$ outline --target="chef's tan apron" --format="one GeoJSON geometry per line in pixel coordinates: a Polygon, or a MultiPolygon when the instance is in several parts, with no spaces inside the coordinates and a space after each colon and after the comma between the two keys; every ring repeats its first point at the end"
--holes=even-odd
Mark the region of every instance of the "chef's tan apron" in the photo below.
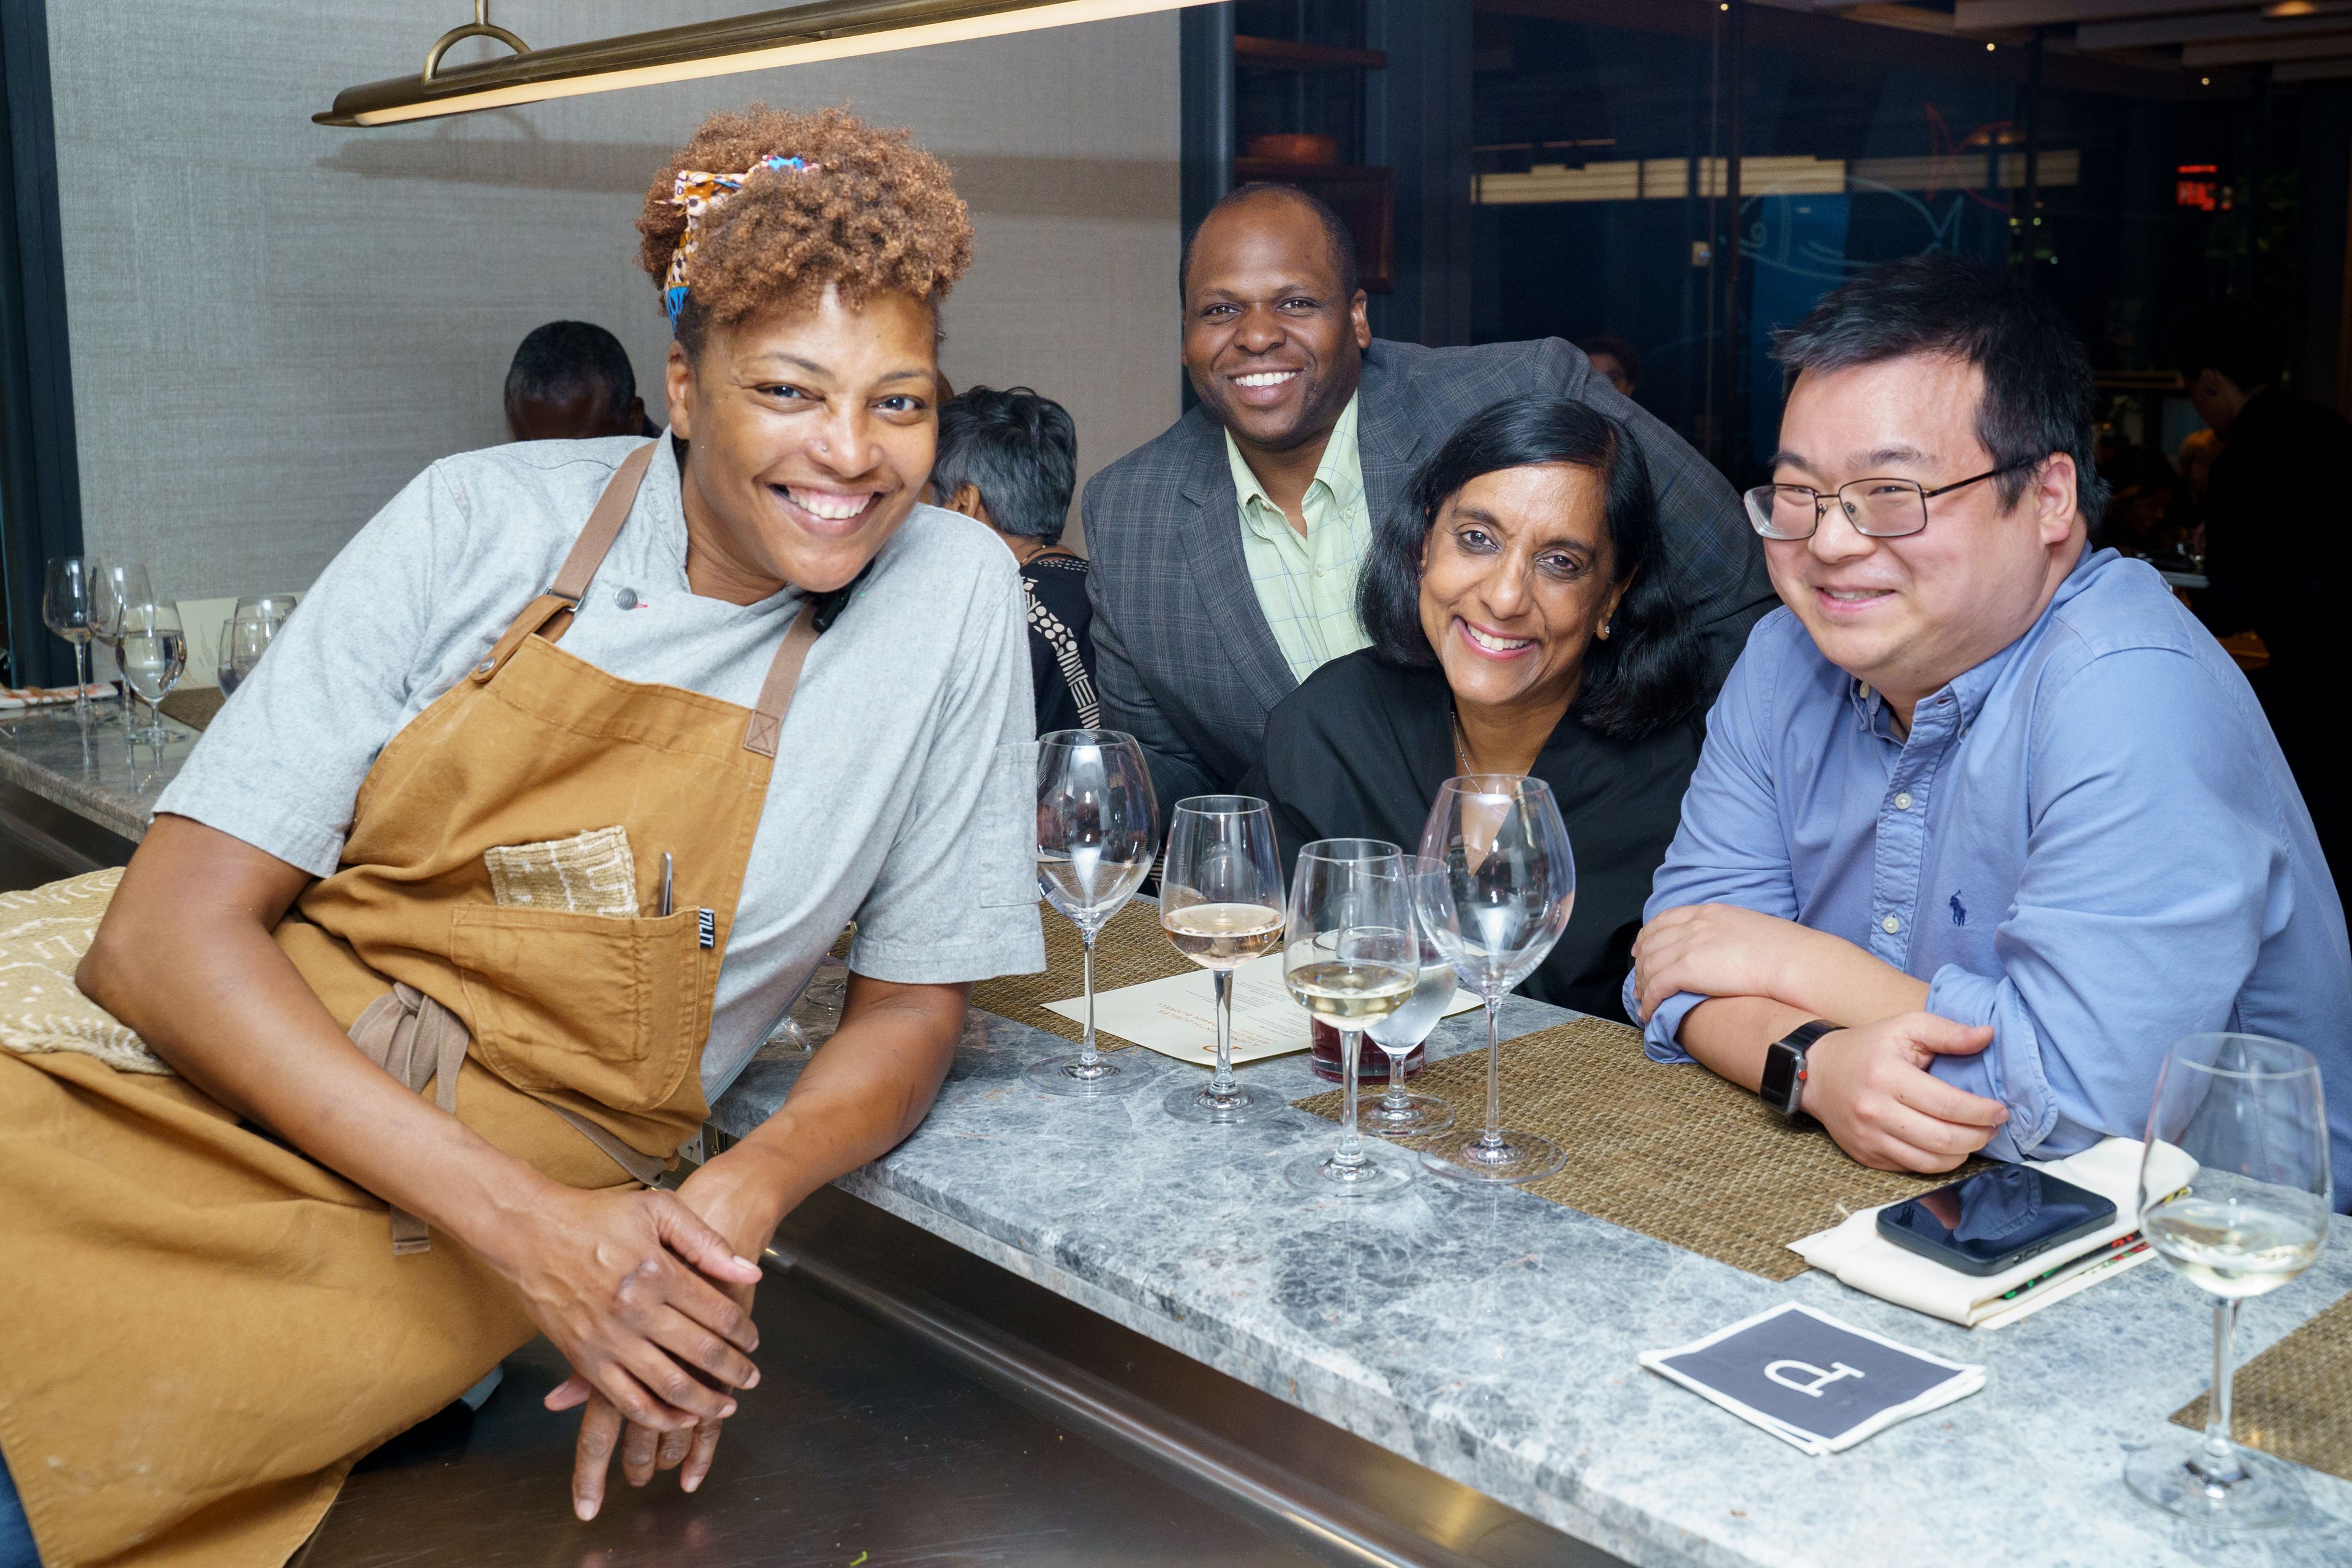
{"type": "MultiPolygon", "coordinates": [[[[276,1568],[311,1533],[357,1458],[455,1399],[535,1332],[508,1285],[453,1238],[394,1249],[384,1202],[240,1121],[183,1079],[118,1071],[88,1056],[0,1054],[0,1444],[47,1568],[122,1563],[276,1568]]],[[[379,1036],[420,1034],[414,1012],[465,1026],[454,1111],[490,1142],[565,1184],[596,1189],[633,1183],[617,1160],[656,1170],[697,1131],[706,1112],[698,1070],[714,989],[772,770],[782,715],[814,633],[804,611],[781,646],[756,709],[614,677],[560,650],[555,642],[627,515],[653,450],[648,445],[617,470],[551,589],[525,608],[482,662],[390,741],[362,784],[341,868],[303,893],[277,932],[281,947],[347,1028],[375,1003],[379,1036]],[[482,856],[493,847],[541,843],[616,825],[627,831],[643,908],[656,908],[662,851],[675,860],[675,913],[632,918],[497,905],[482,856]]],[[[549,1507],[564,1507],[563,1478],[550,1476],[549,1507]]]]}

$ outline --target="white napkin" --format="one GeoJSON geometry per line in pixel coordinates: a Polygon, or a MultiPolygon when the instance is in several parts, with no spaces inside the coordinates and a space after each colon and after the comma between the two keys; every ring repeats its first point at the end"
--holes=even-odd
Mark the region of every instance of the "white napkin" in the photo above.
{"type": "MultiPolygon", "coordinates": [[[[2148,1250],[2109,1255],[2111,1244],[2138,1229],[2138,1184],[2142,1142],[2112,1136],[2075,1155],[2047,1163],[2029,1162],[2053,1175],[2108,1198],[2117,1205],[2115,1222],[2096,1233],[2033,1257],[1995,1276],[1970,1276],[1891,1243],[1877,1234],[1876,1216],[1884,1205],[1854,1213],[1838,1226],[1789,1244],[1806,1262],[1871,1295],[1963,1326],[1998,1328],[2150,1258],[2148,1250]],[[2009,1291],[2046,1274],[2053,1277],[2013,1300],[2001,1300],[2009,1291]],[[2070,1263],[2079,1263],[2071,1271],[2053,1272],[2070,1263]]],[[[2197,1174],[2197,1163],[2172,1144],[2161,1144],[2156,1152],[2157,1168],[2167,1192],[2184,1186],[2197,1174]]]]}

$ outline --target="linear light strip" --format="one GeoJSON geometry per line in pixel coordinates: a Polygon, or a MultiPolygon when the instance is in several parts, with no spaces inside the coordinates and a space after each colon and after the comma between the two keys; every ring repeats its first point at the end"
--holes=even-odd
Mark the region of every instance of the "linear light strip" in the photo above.
{"type": "Polygon", "coordinates": [[[816,5],[774,14],[777,43],[756,42],[757,28],[735,49],[688,58],[674,58],[698,32],[743,31],[742,20],[668,30],[446,69],[431,84],[419,78],[395,79],[345,89],[331,111],[312,117],[322,124],[373,127],[579,95],[731,74],[1157,13],[1214,0],[1053,0],[1027,5],[962,5],[946,1],[929,6],[816,5]],[[951,14],[935,21],[866,24],[835,37],[811,37],[831,14],[951,14]],[[577,74],[541,74],[551,58],[575,48],[586,55],[577,74]],[[632,49],[671,57],[631,64],[632,49]]]}

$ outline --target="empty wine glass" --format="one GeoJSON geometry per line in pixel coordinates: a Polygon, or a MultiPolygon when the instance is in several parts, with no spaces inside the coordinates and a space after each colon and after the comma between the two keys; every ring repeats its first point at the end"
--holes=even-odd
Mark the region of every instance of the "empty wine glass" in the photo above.
{"type": "MultiPolygon", "coordinates": [[[[108,648],[120,672],[121,627],[127,606],[150,600],[152,596],[144,565],[135,562],[108,561],[97,565],[97,585],[91,626],[92,639],[108,648]]],[[[131,726],[131,703],[126,694],[121,709],[125,730],[131,726]]]]}
{"type": "Polygon", "coordinates": [[[48,629],[73,647],[76,662],[75,720],[87,724],[92,710],[89,700],[89,645],[93,635],[92,623],[96,611],[97,582],[96,563],[89,557],[53,557],[47,562],[43,602],[43,621],[48,629]]]}
{"type": "MultiPolygon", "coordinates": [[[[1389,1078],[1387,1093],[1364,1117],[1370,1131],[1382,1135],[1417,1136],[1444,1131],[1452,1125],[1453,1114],[1444,1099],[1405,1089],[1403,1076],[1407,1058],[1426,1039],[1457,993],[1457,978],[1452,965],[1417,913],[1412,922],[1415,932],[1417,977],[1415,989],[1401,1008],[1370,1026],[1366,1033],[1388,1058],[1389,1078]]],[[[1423,878],[1444,875],[1442,863],[1418,856],[1408,856],[1402,861],[1408,886],[1423,878]]]]}
{"type": "Polygon", "coordinates": [[[297,603],[298,595],[283,594],[247,596],[238,599],[230,618],[223,626],[215,678],[224,696],[232,694],[249,674],[278,629],[282,627],[297,603]]]}
{"type": "Polygon", "coordinates": [[[1365,1198],[1395,1193],[1412,1181],[1409,1156],[1376,1157],[1362,1145],[1357,1117],[1358,1068],[1363,1028],[1393,1014],[1416,989],[1418,951],[1410,898],[1398,846],[1376,839],[1327,839],[1302,847],[1294,872],[1284,952],[1285,983],[1295,1001],[1339,1034],[1343,1100],[1338,1144],[1328,1154],[1306,1156],[1286,1166],[1286,1178],[1293,1187],[1326,1195],[1365,1198]]]}
{"type": "Polygon", "coordinates": [[[2331,1171],[2323,1090],[2317,1065],[2307,1050],[2276,1039],[2247,1034],[2210,1033],[2189,1036],[2172,1046],[2159,1072],[2145,1146],[2139,1187],[2140,1230],[2151,1247],[2179,1272],[2215,1296],[2214,1371],[2206,1431],[2199,1437],[2171,1427],[2126,1461],[2126,1479],[2138,1496],[2174,1514],[2225,1529],[2285,1524],[2304,1513],[2306,1499],[2288,1467],[2231,1440],[2231,1344],[2241,1301],[2284,1286],[2313,1264],[2326,1238],[2332,1207],[2331,1171]],[[2184,1190],[2157,1156],[2167,1144],[2196,1161],[2197,1173],[2184,1190]]]}
{"type": "Polygon", "coordinates": [[[1231,1016],[1233,971],[1274,949],[1284,931],[1284,887],[1268,804],[1255,797],[1214,795],[1185,798],[1174,809],[1160,881],[1161,924],[1171,944],[1186,958],[1210,971],[1213,981],[1216,1037],[1215,1067],[1209,1084],[1196,1090],[1188,1080],[1169,1094],[1162,1104],[1170,1114],[1187,1121],[1229,1123],[1259,1120],[1286,1109],[1282,1097],[1237,1083],[1232,1068],[1231,1016]]]}
{"type": "Polygon", "coordinates": [[[1039,884],[1048,902],[1072,921],[1080,933],[1084,952],[1085,1025],[1080,1050],[1032,1063],[1024,1075],[1035,1087],[1055,1094],[1090,1097],[1127,1093],[1153,1075],[1136,1061],[1122,1065],[1103,1059],[1097,1050],[1094,1017],[1094,952],[1098,931],[1138,889],[1150,869],[1157,840],[1157,814],[1149,772],[1140,748],[1131,736],[1114,731],[1076,730],[1050,732],[1039,740],[1036,830],[1039,884]]]}
{"type": "Polygon", "coordinates": [[[127,685],[148,703],[152,722],[147,731],[132,731],[131,738],[160,746],[169,740],[157,704],[176,687],[186,670],[187,647],[176,605],[167,601],[151,599],[124,607],[119,661],[127,685]]]}
{"type": "Polygon", "coordinates": [[[1504,1130],[1500,1124],[1498,1010],[1506,994],[1538,967],[1559,940],[1572,911],[1575,873],[1569,839],[1550,789],[1542,781],[1514,774],[1479,774],[1451,778],[1442,786],[1424,828],[1419,852],[1440,868],[1413,884],[1414,901],[1423,924],[1464,984],[1478,991],[1486,1005],[1487,1030],[1487,1089],[1485,1125],[1477,1134],[1455,1134],[1425,1146],[1423,1161],[1433,1171],[1465,1179],[1524,1183],[1559,1170],[1565,1158],[1558,1144],[1535,1133],[1504,1130]]]}

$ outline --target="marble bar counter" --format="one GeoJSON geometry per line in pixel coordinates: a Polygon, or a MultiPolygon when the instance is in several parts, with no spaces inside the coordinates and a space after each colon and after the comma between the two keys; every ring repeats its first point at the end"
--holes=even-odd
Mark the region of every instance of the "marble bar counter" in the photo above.
{"type": "MultiPolygon", "coordinates": [[[[1023,1084],[1021,1065],[1067,1044],[1027,1026],[975,1012],[935,1110],[891,1155],[843,1179],[845,1192],[1211,1367],[1633,1564],[1927,1568],[2027,1562],[2085,1568],[2271,1568],[2352,1563],[2352,1484],[2304,1471],[2316,1510],[2311,1521],[2272,1533],[2218,1540],[2139,1502],[2121,1480],[2122,1467],[2210,1376],[2210,1300],[2160,1263],[2145,1265],[2000,1331],[1968,1331],[1875,1300],[1814,1271],[1779,1285],[1516,1190],[1476,1187],[1424,1173],[1397,1199],[1357,1205],[1297,1194],[1281,1179],[1284,1161],[1331,1140],[1333,1126],[1298,1111],[1239,1128],[1180,1123],[1161,1110],[1160,1086],[1098,1102],[1046,1097],[1023,1084]],[[1828,1458],[1811,1458],[1638,1366],[1638,1352],[1679,1344],[1791,1299],[1921,1349],[1988,1368],[1984,1391],[1828,1458]]],[[[2249,1358],[2352,1289],[2352,1223],[2340,1219],[2316,1266],[2295,1283],[2245,1305],[2238,1347],[2249,1358]]],[[[715,1108],[713,1126],[739,1137],[783,1103],[803,1058],[772,1045],[715,1108]]],[[[1320,1088],[1301,1053],[1239,1069],[1295,1100],[1320,1088]]],[[[1482,1018],[1472,1013],[1443,1024],[1432,1051],[1445,1056],[1483,1044],[1482,1018]]],[[[1561,1011],[1515,997],[1503,1014],[1508,1035],[1562,1021],[1561,1011]]],[[[1200,1070],[1166,1063],[1166,1084],[1200,1070]]]]}
{"type": "Polygon", "coordinates": [[[129,742],[117,700],[95,701],[88,723],[74,719],[70,707],[41,709],[0,718],[0,784],[61,808],[131,844],[142,837],[152,818],[153,803],[184,763],[198,732],[167,717],[162,721],[168,739],[161,745],[129,742]]]}

